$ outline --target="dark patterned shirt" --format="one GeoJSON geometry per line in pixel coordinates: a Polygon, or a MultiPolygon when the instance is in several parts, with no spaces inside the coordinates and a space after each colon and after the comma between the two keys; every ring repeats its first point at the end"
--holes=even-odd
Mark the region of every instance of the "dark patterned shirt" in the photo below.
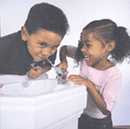
{"type": "MultiPolygon", "coordinates": [[[[27,48],[27,42],[23,41],[21,38],[21,31],[16,32],[18,33],[14,33],[10,35],[5,36],[1,38],[0,39],[0,74],[11,74],[24,75],[31,69],[31,65],[33,62],[33,58],[29,52],[27,48]]],[[[42,67],[42,68],[46,66],[51,66],[49,62],[46,60],[42,61],[40,61],[35,64],[36,67],[38,65],[42,67]],[[43,62],[44,62],[46,63],[44,64],[43,62]]],[[[51,55],[48,59],[54,64],[56,57],[57,50],[54,55],[51,55]]]]}

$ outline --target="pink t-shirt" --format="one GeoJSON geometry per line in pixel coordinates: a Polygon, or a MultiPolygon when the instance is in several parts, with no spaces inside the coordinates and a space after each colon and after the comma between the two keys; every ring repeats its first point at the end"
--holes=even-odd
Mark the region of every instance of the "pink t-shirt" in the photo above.
{"type": "MultiPolygon", "coordinates": [[[[80,75],[95,83],[97,85],[96,89],[98,90],[100,94],[103,98],[106,103],[107,107],[108,110],[111,111],[115,103],[117,94],[118,91],[121,83],[121,79],[122,77],[116,65],[113,67],[106,69],[108,70],[103,71],[97,70],[92,67],[87,66],[86,62],[83,59],[83,62],[81,64],[80,71],[80,75]]],[[[88,93],[87,100],[87,107],[85,108],[84,113],[88,115],[93,118],[103,118],[107,116],[105,115],[97,108],[90,95],[88,93]]]]}

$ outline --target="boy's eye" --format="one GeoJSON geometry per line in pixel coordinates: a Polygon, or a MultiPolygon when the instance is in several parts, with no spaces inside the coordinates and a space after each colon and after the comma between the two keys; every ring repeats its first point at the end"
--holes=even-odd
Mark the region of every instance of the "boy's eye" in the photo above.
{"type": "Polygon", "coordinates": [[[56,45],[55,47],[51,47],[52,51],[53,50],[57,49],[56,45]]]}
{"type": "Polygon", "coordinates": [[[39,43],[41,47],[45,47],[43,48],[47,47],[47,45],[43,43],[39,43]]]}
{"type": "Polygon", "coordinates": [[[54,46],[51,47],[52,50],[55,50],[60,46],[58,45],[54,46]]]}
{"type": "Polygon", "coordinates": [[[88,44],[85,46],[89,47],[92,46],[88,44]]]}

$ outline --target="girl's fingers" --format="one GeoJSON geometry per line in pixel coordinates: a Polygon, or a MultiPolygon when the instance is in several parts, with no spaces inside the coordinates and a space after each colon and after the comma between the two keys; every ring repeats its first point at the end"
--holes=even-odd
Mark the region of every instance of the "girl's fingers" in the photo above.
{"type": "Polygon", "coordinates": [[[75,84],[79,85],[83,84],[80,82],[75,82],[75,84]]]}
{"type": "Polygon", "coordinates": [[[82,77],[79,75],[72,75],[68,77],[67,80],[67,81],[71,81],[76,83],[74,84],[82,85],[86,85],[86,79],[82,77]]]}
{"type": "Polygon", "coordinates": [[[76,81],[82,78],[78,75],[71,75],[66,79],[69,81],[76,81]]]}
{"type": "Polygon", "coordinates": [[[83,81],[76,81],[75,84],[81,85],[85,85],[83,81]]]}
{"type": "Polygon", "coordinates": [[[67,71],[65,71],[67,75],[68,73],[70,72],[66,70],[67,71]]]}
{"type": "Polygon", "coordinates": [[[70,81],[71,81],[78,85],[83,85],[88,86],[89,82],[88,80],[79,75],[71,75],[65,80],[70,81]]]}
{"type": "Polygon", "coordinates": [[[68,66],[66,64],[62,63],[56,66],[60,68],[64,71],[66,71],[68,66]]]}

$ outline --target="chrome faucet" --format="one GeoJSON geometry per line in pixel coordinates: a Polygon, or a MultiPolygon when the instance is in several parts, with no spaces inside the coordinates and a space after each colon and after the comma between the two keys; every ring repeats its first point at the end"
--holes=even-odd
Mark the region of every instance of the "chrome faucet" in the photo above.
{"type": "Polygon", "coordinates": [[[60,68],[53,65],[53,64],[48,58],[47,60],[52,66],[55,70],[57,75],[56,77],[58,81],[58,84],[63,84],[67,83],[66,78],[63,79],[63,76],[67,76],[67,73],[60,68]]]}

